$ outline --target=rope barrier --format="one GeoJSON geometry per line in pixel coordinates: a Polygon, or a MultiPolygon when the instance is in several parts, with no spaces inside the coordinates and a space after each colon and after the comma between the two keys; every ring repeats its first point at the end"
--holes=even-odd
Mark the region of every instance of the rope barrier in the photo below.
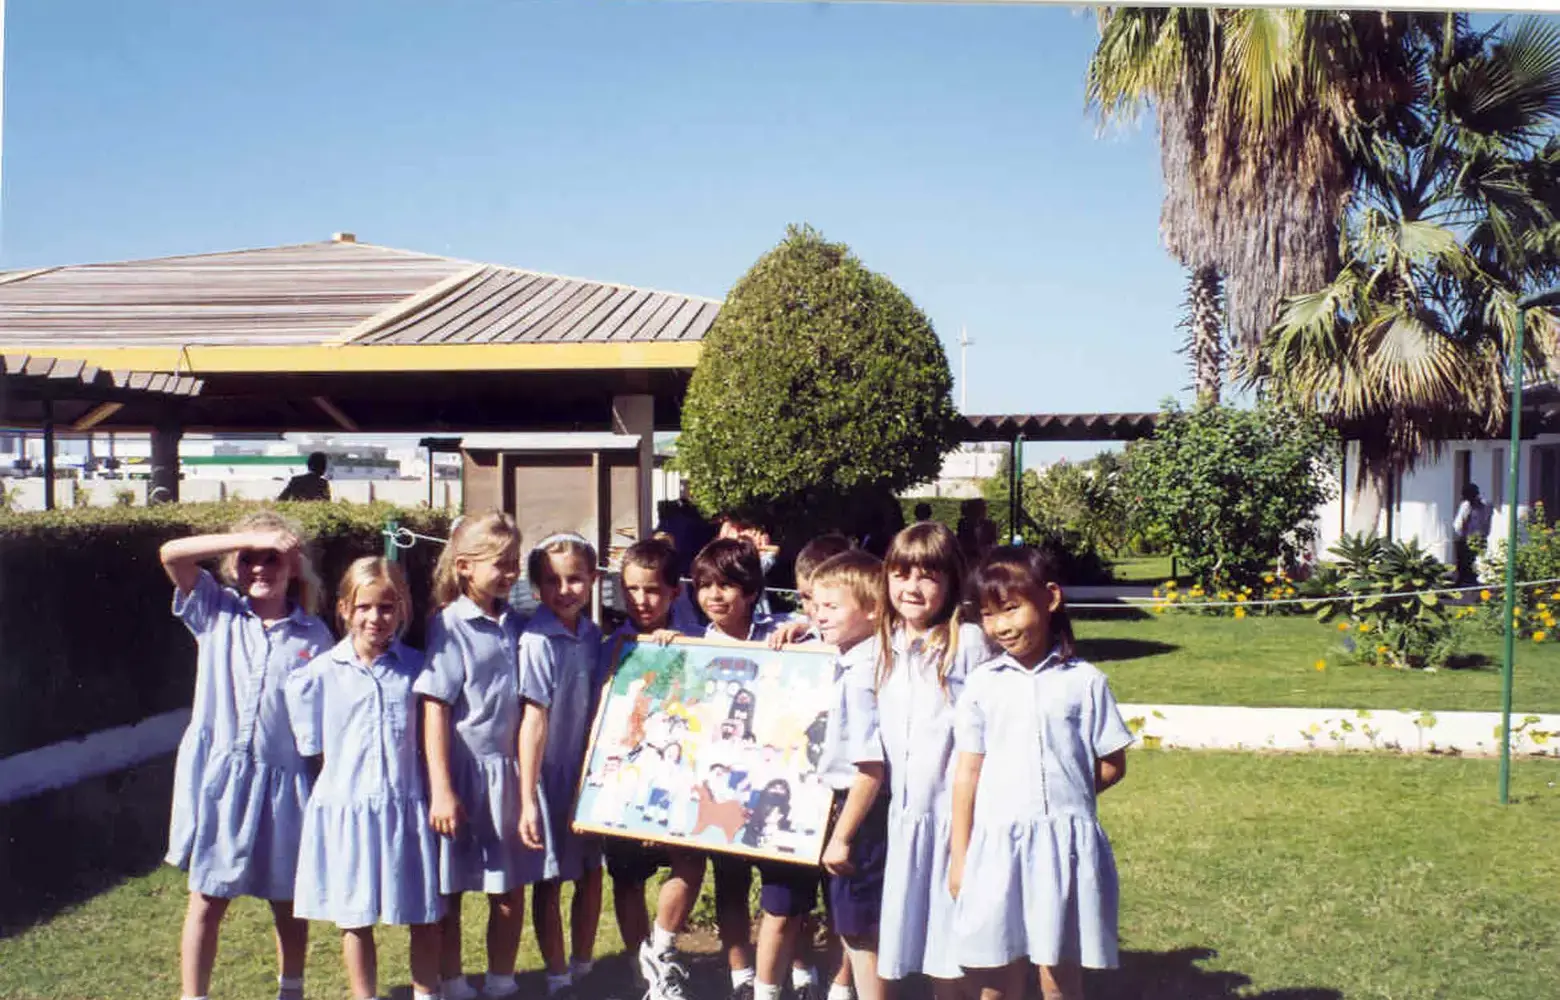
{"type": "MultiPolygon", "coordinates": [[[[1125,594],[1113,602],[1067,602],[1069,610],[1089,610],[1112,611],[1143,606],[1173,608],[1252,608],[1333,603],[1361,603],[1367,601],[1431,595],[1458,595],[1490,589],[1490,585],[1481,585],[1371,594],[1347,594],[1286,598],[1271,598],[1239,600],[1210,600],[1172,601],[1165,597],[1143,597],[1125,594]]],[[[419,541],[447,544],[448,539],[417,533],[406,527],[398,527],[393,531],[385,530],[381,533],[398,549],[410,549],[419,541]]],[[[1560,585],[1560,577],[1532,581],[1517,581],[1516,588],[1530,588],[1560,585]]],[[[765,587],[766,592],[797,597],[798,591],[787,588],[765,587]]],[[[609,565],[596,566],[598,574],[615,572],[609,565]]],[[[691,578],[683,577],[681,582],[692,583],[691,578]]]]}

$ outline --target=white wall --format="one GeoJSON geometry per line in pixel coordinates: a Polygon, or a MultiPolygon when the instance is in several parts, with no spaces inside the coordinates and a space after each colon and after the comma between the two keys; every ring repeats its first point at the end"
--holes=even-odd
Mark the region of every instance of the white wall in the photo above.
{"type": "MultiPolygon", "coordinates": [[[[412,480],[378,481],[355,480],[331,483],[333,498],[358,503],[382,501],[413,508],[427,503],[427,482],[412,480]]],[[[185,479],[180,482],[181,501],[200,502],[239,498],[253,500],[274,499],[285,485],[285,481],[266,478],[225,480],[185,479]]],[[[148,483],[144,480],[59,480],[56,484],[56,508],[73,507],[78,491],[88,495],[92,506],[112,506],[116,501],[115,494],[125,490],[132,491],[135,505],[145,505],[148,483]]],[[[42,510],[44,506],[42,478],[0,480],[1,485],[16,492],[13,510],[42,510]]],[[[434,503],[436,507],[459,511],[462,497],[461,481],[441,480],[434,483],[434,503]]]]}
{"type": "MultiPolygon", "coordinates": [[[[1458,501],[1455,464],[1457,451],[1471,452],[1471,480],[1479,486],[1487,502],[1504,499],[1506,482],[1505,456],[1509,448],[1508,440],[1447,441],[1439,457],[1421,462],[1416,469],[1402,477],[1394,513],[1392,535],[1397,540],[1417,539],[1429,552],[1448,564],[1454,560],[1452,522],[1458,501]]],[[[1346,492],[1318,508],[1318,552],[1323,558],[1342,533],[1375,532],[1384,536],[1387,532],[1387,511],[1371,486],[1359,491],[1356,445],[1349,448],[1346,492]]],[[[1550,435],[1523,442],[1517,513],[1519,520],[1527,515],[1534,446],[1560,443],[1560,435],[1550,435]]],[[[1505,538],[1511,504],[1496,504],[1490,532],[1493,538],[1505,538]]],[[[1338,469],[1325,471],[1336,491],[1338,483],[1338,469]]]]}

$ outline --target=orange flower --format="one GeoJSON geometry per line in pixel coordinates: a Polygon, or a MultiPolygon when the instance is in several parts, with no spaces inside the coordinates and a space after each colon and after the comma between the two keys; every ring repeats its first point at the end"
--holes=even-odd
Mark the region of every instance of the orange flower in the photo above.
{"type": "Polygon", "coordinates": [[[1314,667],[1315,670],[1320,672],[1326,670],[1327,665],[1325,659],[1320,659],[1315,662],[1314,667]]]}

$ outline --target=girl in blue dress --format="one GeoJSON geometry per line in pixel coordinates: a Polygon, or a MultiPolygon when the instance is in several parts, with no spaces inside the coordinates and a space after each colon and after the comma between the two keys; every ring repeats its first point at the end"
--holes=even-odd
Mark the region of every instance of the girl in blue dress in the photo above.
{"type": "Polygon", "coordinates": [[[988,1000],[1021,999],[1029,962],[1037,965],[1044,1000],[1082,1000],[1082,968],[1114,968],[1117,963],[1118,877],[1110,845],[1096,815],[1096,795],[1123,779],[1130,736],[1104,674],[1074,655],[1074,640],[1060,587],[1048,559],[1035,549],[1004,547],[991,551],[976,570],[971,588],[986,632],[1003,652],[971,673],[955,714],[956,763],[949,886],[956,899],[956,956],[988,1000]]]}
{"type": "Polygon", "coordinates": [[[227,533],[174,540],[161,547],[161,562],[176,587],[172,610],[197,638],[197,668],[191,720],[178,748],[167,862],[189,871],[190,894],[181,939],[182,996],[198,1000],[208,993],[221,921],[232,898],[247,894],[271,901],[280,963],[279,996],[284,1000],[301,998],[308,923],[294,916],[292,905],[298,839],[311,783],[307,768],[294,747],[283,690],[287,678],[335,641],[326,625],[314,613],[320,589],[295,527],[275,512],[264,511],[245,516],[227,533]],[[220,584],[200,563],[217,557],[228,587],[220,584]]]}
{"type": "Polygon", "coordinates": [[[878,973],[884,980],[897,981],[917,973],[930,977],[937,1000],[958,996],[963,973],[954,948],[954,901],[947,888],[954,757],[953,725],[956,707],[970,671],[990,658],[993,650],[980,626],[964,619],[960,604],[967,572],[956,535],[940,522],[920,522],[899,532],[889,546],[884,563],[889,610],[881,625],[877,687],[879,732],[889,776],[888,851],[884,875],[878,973]]]}
{"type": "Polygon", "coordinates": [[[523,919],[522,845],[519,840],[520,790],[518,760],[520,713],[517,654],[522,621],[506,600],[519,574],[519,532],[511,516],[496,511],[461,521],[449,539],[434,570],[433,616],[428,627],[425,670],[413,688],[423,699],[423,743],[428,764],[431,823],[440,837],[440,877],[446,905],[442,928],[441,970],[444,1000],[473,1000],[478,994],[462,975],[460,893],[481,891],[489,896],[486,993],[501,998],[517,991],[514,973],[523,919]]]}
{"type": "Polygon", "coordinates": [[[542,604],[519,639],[520,694],[524,701],[520,740],[521,803],[521,842],[535,851],[526,880],[535,884],[532,893],[533,924],[546,969],[549,997],[569,989],[590,972],[601,905],[603,856],[597,842],[572,831],[572,811],[601,683],[601,632],[588,614],[597,566],[595,549],[578,535],[555,535],[543,540],[527,557],[527,574],[542,604]],[[575,882],[571,919],[572,960],[566,964],[560,902],[562,882],[575,882]]]}
{"type": "Polygon", "coordinates": [[[415,1000],[433,1000],[439,993],[439,920],[442,914],[437,837],[431,827],[417,733],[417,699],[412,685],[423,670],[423,656],[399,641],[411,613],[410,594],[400,566],[378,557],[363,557],[349,566],[338,588],[338,615],[348,637],[287,680],[286,695],[298,750],[305,758],[323,754],[323,765],[304,817],[294,905],[298,916],[335,922],[342,929],[345,964],[353,997],[364,1000],[378,996],[375,924],[410,925],[411,971],[415,1000]]]}

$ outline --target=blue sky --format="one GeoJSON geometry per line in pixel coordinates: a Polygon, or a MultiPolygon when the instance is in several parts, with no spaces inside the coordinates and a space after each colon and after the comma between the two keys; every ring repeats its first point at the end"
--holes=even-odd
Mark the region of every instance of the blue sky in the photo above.
{"type": "Polygon", "coordinates": [[[457,3],[367,0],[234,4],[192,0],[8,0],[3,166],[0,176],[0,268],[118,259],[313,240],[350,229],[363,241],[717,297],[794,222],[809,222],[897,282],[933,319],[958,374],[958,329],[968,326],[970,412],[1146,410],[1187,383],[1175,328],[1184,277],[1157,240],[1161,184],[1152,121],[1101,138],[1083,102],[1082,75],[1096,34],[1091,12],[1055,7],[467,0],[457,3]]]}

